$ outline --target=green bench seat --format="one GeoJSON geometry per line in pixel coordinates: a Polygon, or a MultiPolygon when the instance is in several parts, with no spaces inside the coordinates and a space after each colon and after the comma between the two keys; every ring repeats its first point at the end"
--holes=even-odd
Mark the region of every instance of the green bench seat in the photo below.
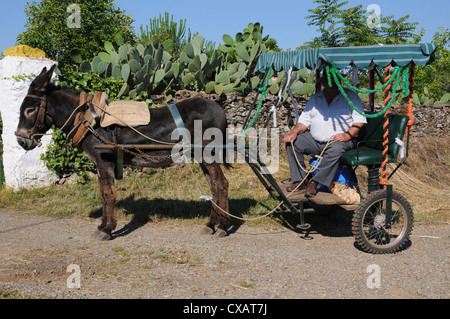
{"type": "MultiPolygon", "coordinates": [[[[367,166],[376,165],[381,165],[384,160],[383,151],[383,137],[384,131],[383,127],[384,119],[383,115],[375,118],[367,118],[367,123],[360,131],[357,138],[357,147],[344,153],[340,159],[340,164],[344,165],[353,166],[363,165],[367,166]]],[[[397,162],[397,159],[400,147],[395,141],[396,138],[403,140],[407,125],[409,120],[408,116],[397,114],[388,114],[389,121],[390,123],[388,127],[389,131],[388,156],[388,162],[391,163],[397,162]]]]}

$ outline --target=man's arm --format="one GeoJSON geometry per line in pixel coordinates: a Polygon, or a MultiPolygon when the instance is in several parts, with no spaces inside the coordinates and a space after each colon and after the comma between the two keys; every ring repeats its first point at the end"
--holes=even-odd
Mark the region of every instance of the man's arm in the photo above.
{"type": "Polygon", "coordinates": [[[349,141],[357,135],[359,131],[365,124],[366,123],[354,123],[346,132],[338,134],[335,135],[334,140],[334,141],[338,141],[343,142],[349,141]]]}
{"type": "Polygon", "coordinates": [[[304,133],[307,129],[307,128],[304,124],[300,123],[297,123],[295,127],[285,136],[283,140],[285,143],[289,143],[295,141],[295,138],[296,140],[298,134],[304,133]]]}

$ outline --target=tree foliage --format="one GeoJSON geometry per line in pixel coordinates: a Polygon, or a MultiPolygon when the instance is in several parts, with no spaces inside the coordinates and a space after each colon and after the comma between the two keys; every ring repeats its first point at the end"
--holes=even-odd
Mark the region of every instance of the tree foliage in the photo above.
{"type": "Polygon", "coordinates": [[[322,46],[326,46],[331,47],[338,46],[339,38],[339,29],[337,28],[338,20],[338,16],[342,10],[340,8],[348,3],[348,1],[341,2],[340,4],[338,0],[314,0],[313,3],[319,4],[316,8],[307,10],[312,14],[305,17],[305,19],[311,20],[306,24],[316,26],[320,29],[316,30],[320,33],[320,36],[314,39],[309,44],[315,47],[322,46]]]}
{"type": "Polygon", "coordinates": [[[380,26],[376,27],[369,25],[368,21],[367,11],[362,8],[362,5],[348,8],[344,7],[349,1],[329,0],[316,0],[313,2],[319,5],[316,8],[307,10],[312,14],[305,17],[308,21],[308,25],[317,26],[319,35],[311,41],[304,44],[300,48],[309,47],[325,47],[354,46],[371,45],[379,43],[388,44],[397,44],[406,43],[414,38],[417,22],[408,22],[410,16],[406,15],[397,19],[392,16],[384,17],[380,14],[380,26]]]}
{"type": "Polygon", "coordinates": [[[340,26],[338,30],[338,38],[339,40],[338,45],[343,46],[355,46],[370,45],[375,43],[379,43],[379,35],[376,28],[372,28],[368,27],[367,23],[367,19],[365,16],[365,12],[362,8],[362,4],[345,10],[340,10],[337,16],[340,20],[339,19],[340,26]]]}
{"type": "Polygon", "coordinates": [[[435,60],[429,65],[422,66],[416,68],[415,83],[415,91],[420,95],[428,91],[430,97],[437,101],[439,101],[445,93],[450,93],[450,29],[445,29],[440,27],[433,37],[433,42],[439,44],[439,45],[435,52],[435,60]]]}
{"type": "Polygon", "coordinates": [[[17,36],[17,44],[24,44],[44,50],[49,58],[58,61],[60,70],[69,70],[79,63],[73,60],[72,55],[81,55],[81,59],[90,59],[102,50],[105,41],[112,41],[116,34],[120,33],[125,41],[134,42],[135,34],[131,25],[134,20],[117,6],[113,0],[100,1],[82,0],[77,1],[80,11],[80,27],[70,27],[71,12],[69,6],[74,2],[71,0],[43,0],[39,2],[35,1],[26,4],[25,13],[27,17],[26,30],[17,36]]]}
{"type": "Polygon", "coordinates": [[[398,44],[407,43],[409,39],[414,38],[415,34],[414,32],[416,28],[417,22],[408,22],[407,19],[411,16],[407,15],[398,19],[394,19],[393,20],[394,16],[389,16],[383,19],[384,24],[381,28],[381,36],[380,43],[389,44],[398,44]]]}

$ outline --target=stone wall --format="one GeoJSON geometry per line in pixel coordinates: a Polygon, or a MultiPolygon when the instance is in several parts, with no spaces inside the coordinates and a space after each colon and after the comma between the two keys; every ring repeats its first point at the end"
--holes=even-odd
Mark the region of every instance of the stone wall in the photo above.
{"type": "MultiPolygon", "coordinates": [[[[412,136],[420,137],[426,134],[432,134],[442,136],[449,134],[450,123],[449,114],[450,104],[443,104],[441,105],[433,105],[415,106],[413,111],[414,123],[412,127],[412,136]]],[[[183,90],[176,93],[174,98],[175,102],[191,97],[197,96],[214,100],[220,104],[226,110],[229,126],[238,128],[242,127],[249,110],[254,102],[256,93],[249,94],[248,96],[237,96],[233,94],[218,96],[215,94],[207,94],[203,92],[192,92],[183,90]]],[[[280,133],[288,132],[295,123],[295,113],[290,99],[289,98],[283,103],[278,105],[277,110],[277,124],[280,128],[280,133]]],[[[277,97],[269,94],[263,102],[262,107],[254,126],[256,128],[263,126],[268,116],[270,110],[277,97]]],[[[407,114],[407,106],[401,106],[397,105],[391,107],[390,112],[394,113],[407,114]]],[[[301,97],[296,97],[296,101],[300,113],[304,108],[308,99],[301,97]]],[[[385,107],[381,104],[375,104],[375,111],[379,112],[385,107]]],[[[253,109],[255,111],[258,105],[258,100],[253,109]]],[[[273,127],[273,120],[268,124],[273,127]]],[[[249,120],[253,118],[254,111],[249,120]]]]}
{"type": "MultiPolygon", "coordinates": [[[[450,104],[445,104],[441,105],[435,105],[415,106],[413,115],[414,119],[414,123],[412,127],[412,136],[422,136],[425,134],[431,134],[439,136],[444,136],[449,134],[450,130],[450,119],[449,115],[450,111],[450,104]]],[[[404,112],[404,107],[401,107],[402,111],[404,112]]]]}

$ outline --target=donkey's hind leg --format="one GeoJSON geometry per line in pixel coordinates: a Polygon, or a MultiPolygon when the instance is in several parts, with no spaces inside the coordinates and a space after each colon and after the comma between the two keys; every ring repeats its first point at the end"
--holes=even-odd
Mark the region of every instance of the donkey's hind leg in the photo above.
{"type": "Polygon", "coordinates": [[[228,212],[228,181],[223,173],[219,163],[201,163],[200,165],[209,183],[213,198],[210,218],[203,232],[204,233],[214,234],[217,237],[223,237],[227,235],[227,231],[230,226],[230,217],[224,212],[228,212]],[[217,224],[218,226],[217,230],[214,229],[217,224]]]}
{"type": "MultiPolygon", "coordinates": [[[[215,230],[215,226],[220,223],[219,222],[218,215],[213,213],[213,210],[211,210],[211,214],[208,223],[207,223],[202,231],[202,234],[214,234],[215,230]]],[[[203,163],[200,163],[200,166],[207,180],[211,190],[213,199],[217,198],[217,194],[215,193],[215,189],[212,184],[211,181],[211,177],[208,171],[203,163]]]]}

